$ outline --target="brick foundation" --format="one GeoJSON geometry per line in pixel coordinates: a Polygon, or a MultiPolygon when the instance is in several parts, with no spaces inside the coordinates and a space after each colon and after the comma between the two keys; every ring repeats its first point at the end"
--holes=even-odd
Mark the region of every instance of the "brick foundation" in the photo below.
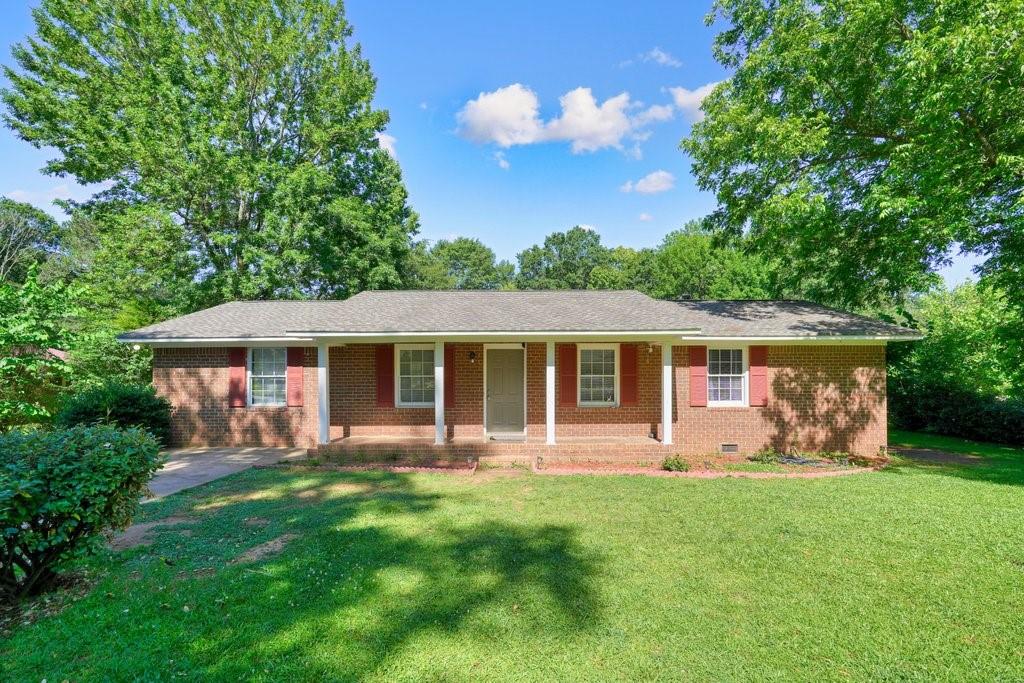
{"type": "MultiPolygon", "coordinates": [[[[885,347],[880,345],[781,345],[768,348],[768,404],[764,407],[713,408],[689,406],[688,353],[685,345],[674,348],[673,448],[645,440],[651,432],[660,438],[661,351],[659,345],[638,344],[638,399],[636,407],[595,408],[556,406],[556,439],[585,439],[598,442],[544,446],[545,422],[545,344],[529,343],[526,347],[526,432],[532,444],[483,443],[483,344],[455,344],[455,403],[445,410],[450,445],[440,447],[460,458],[464,454],[520,457],[524,453],[589,457],[602,454],[611,459],[670,453],[703,454],[717,452],[723,443],[735,443],[744,454],[769,445],[781,450],[835,450],[873,456],[886,442],[885,347]]],[[[304,354],[304,406],[289,408],[229,408],[227,398],[227,348],[154,349],[154,386],[173,404],[172,437],[180,445],[316,445],[317,425],[316,348],[309,347],[304,354]]],[[[370,449],[365,437],[433,437],[433,408],[378,407],[375,394],[375,358],[373,345],[351,344],[329,349],[330,437],[335,444],[357,436],[363,450],[370,449]]],[[[409,447],[424,451],[419,443],[409,447]]],[[[394,450],[394,443],[380,446],[394,450]]]]}

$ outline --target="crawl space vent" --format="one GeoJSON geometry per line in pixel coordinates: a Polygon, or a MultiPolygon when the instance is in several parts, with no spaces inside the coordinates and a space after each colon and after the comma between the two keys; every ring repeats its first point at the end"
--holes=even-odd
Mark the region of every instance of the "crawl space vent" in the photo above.
{"type": "Polygon", "coordinates": [[[732,443],[724,443],[720,445],[720,452],[724,454],[738,453],[739,449],[738,444],[732,443]]]}

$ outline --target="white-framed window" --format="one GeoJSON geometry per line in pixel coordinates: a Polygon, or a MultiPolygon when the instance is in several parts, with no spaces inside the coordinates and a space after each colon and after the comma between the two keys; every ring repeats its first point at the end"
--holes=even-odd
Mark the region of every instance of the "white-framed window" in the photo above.
{"type": "Polygon", "coordinates": [[[708,348],[708,359],[707,377],[708,385],[708,406],[745,406],[747,391],[747,371],[746,350],[742,348],[708,348]]]}
{"type": "Polygon", "coordinates": [[[578,349],[578,405],[583,406],[613,406],[617,404],[619,391],[619,344],[579,344],[578,349]]]}
{"type": "Polygon", "coordinates": [[[248,388],[249,406],[284,406],[287,402],[287,352],[285,347],[254,347],[249,349],[248,388]]]}
{"type": "Polygon", "coordinates": [[[434,377],[434,344],[409,344],[395,346],[396,405],[402,407],[430,407],[434,405],[435,386],[434,377]]]}

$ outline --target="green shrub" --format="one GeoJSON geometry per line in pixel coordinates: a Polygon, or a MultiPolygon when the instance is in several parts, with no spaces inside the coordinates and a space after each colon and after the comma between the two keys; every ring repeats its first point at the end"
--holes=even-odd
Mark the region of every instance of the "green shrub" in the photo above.
{"type": "Polygon", "coordinates": [[[690,467],[689,463],[678,455],[673,455],[665,458],[662,463],[662,469],[675,472],[685,472],[689,471],[690,467]]]}
{"type": "Polygon", "coordinates": [[[0,601],[11,602],[26,595],[36,594],[51,586],[68,563],[96,549],[104,531],[124,528],[129,525],[149,480],[160,464],[159,447],[153,436],[139,428],[121,429],[107,424],[50,431],[12,431],[0,437],[0,525],[4,542],[0,554],[0,601]]]}
{"type": "Polygon", "coordinates": [[[766,464],[774,464],[779,462],[782,456],[782,455],[770,447],[766,447],[759,450],[746,458],[750,461],[766,464]]]}
{"type": "Polygon", "coordinates": [[[945,384],[924,384],[894,381],[890,383],[890,413],[895,426],[913,431],[926,431],[948,436],[1015,445],[1024,445],[1024,401],[997,397],[945,384]]]}
{"type": "Polygon", "coordinates": [[[130,384],[108,383],[99,387],[76,394],[67,401],[54,422],[59,427],[104,423],[127,427],[137,426],[146,429],[163,445],[168,445],[170,437],[170,401],[157,395],[152,387],[130,384]]]}

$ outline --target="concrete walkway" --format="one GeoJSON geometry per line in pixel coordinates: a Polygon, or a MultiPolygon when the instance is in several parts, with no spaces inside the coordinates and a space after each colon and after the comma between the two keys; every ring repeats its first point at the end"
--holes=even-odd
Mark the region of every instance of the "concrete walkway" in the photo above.
{"type": "Polygon", "coordinates": [[[217,479],[249,468],[255,465],[273,464],[283,461],[303,459],[308,452],[303,448],[230,448],[183,448],[164,451],[168,461],[156,474],[149,485],[154,497],[161,497],[217,479]]]}

